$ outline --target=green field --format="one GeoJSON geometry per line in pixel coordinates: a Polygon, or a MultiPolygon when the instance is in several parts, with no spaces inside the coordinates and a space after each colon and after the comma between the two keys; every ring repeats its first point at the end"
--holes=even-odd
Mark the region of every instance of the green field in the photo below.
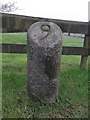
{"type": "MultiPolygon", "coordinates": [[[[7,43],[20,44],[26,44],[27,42],[27,33],[22,33],[24,34],[20,33],[4,33],[2,34],[3,40],[1,41],[0,42],[7,43]]],[[[82,46],[83,44],[83,39],[75,37],[71,37],[65,36],[62,38],[64,38],[63,45],[66,46],[82,46]]]]}
{"type": "MultiPolygon", "coordinates": [[[[34,117],[41,118],[87,118],[88,116],[88,72],[87,68],[82,70],[81,70],[79,66],[80,62],[80,56],[67,56],[63,55],[62,58],[61,62],[60,81],[59,94],[58,101],[54,103],[50,104],[48,103],[46,104],[42,102],[37,102],[35,103],[29,99],[27,91],[27,55],[25,54],[3,54],[2,57],[2,63],[3,67],[2,72],[2,87],[3,85],[2,94],[2,104],[3,104],[2,108],[3,114],[3,118],[30,118],[34,117]]],[[[27,40],[26,33],[3,33],[2,36],[2,42],[5,43],[21,43],[19,44],[25,43],[25,45],[27,40]]],[[[63,46],[82,46],[83,40],[84,39],[73,37],[66,37],[64,36],[63,46]]]]}

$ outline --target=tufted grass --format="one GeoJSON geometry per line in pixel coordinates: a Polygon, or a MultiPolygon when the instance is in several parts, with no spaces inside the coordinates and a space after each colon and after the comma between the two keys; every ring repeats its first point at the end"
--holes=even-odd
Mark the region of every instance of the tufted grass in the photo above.
{"type": "MultiPolygon", "coordinates": [[[[2,57],[2,94],[2,104],[3,118],[34,118],[32,117],[39,118],[87,118],[88,116],[88,70],[81,70],[79,66],[80,60],[80,56],[62,56],[61,64],[60,77],[59,94],[58,101],[54,103],[50,104],[47,103],[47,104],[41,102],[37,102],[35,103],[29,99],[27,91],[27,55],[25,54],[3,54],[2,57]]],[[[23,44],[21,43],[26,43],[26,33],[20,33],[14,34],[10,33],[5,33],[4,32],[2,41],[5,43],[18,43],[23,44]]],[[[77,46],[82,46],[82,41],[84,41],[80,38],[70,37],[66,36],[68,37],[64,37],[64,45],[77,46]]]]}

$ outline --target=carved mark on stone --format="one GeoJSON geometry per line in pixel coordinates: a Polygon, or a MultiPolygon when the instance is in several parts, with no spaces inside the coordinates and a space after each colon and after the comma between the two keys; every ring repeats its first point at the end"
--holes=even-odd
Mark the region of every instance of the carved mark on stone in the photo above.
{"type": "Polygon", "coordinates": [[[41,40],[45,39],[49,34],[50,30],[50,26],[45,24],[41,26],[41,30],[46,33],[48,33],[42,38],[41,39],[41,40]]]}

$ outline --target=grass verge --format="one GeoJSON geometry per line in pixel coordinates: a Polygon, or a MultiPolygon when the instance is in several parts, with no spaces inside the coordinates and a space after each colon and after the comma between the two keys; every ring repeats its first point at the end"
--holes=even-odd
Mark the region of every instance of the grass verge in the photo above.
{"type": "MultiPolygon", "coordinates": [[[[35,117],[40,118],[87,118],[88,116],[88,70],[81,70],[79,66],[80,58],[80,56],[62,56],[61,66],[60,77],[59,94],[58,101],[52,104],[46,104],[41,102],[37,102],[35,103],[31,101],[30,100],[28,96],[27,89],[27,58],[26,54],[3,54],[2,59],[2,63],[3,67],[2,72],[2,87],[3,85],[2,94],[2,102],[3,118],[31,118],[35,117]]],[[[19,44],[25,43],[26,45],[26,33],[5,33],[1,36],[3,36],[3,43],[21,43],[19,44]]],[[[64,46],[82,46],[83,39],[79,38],[68,37],[64,37],[64,43],[63,41],[64,46]]]]}

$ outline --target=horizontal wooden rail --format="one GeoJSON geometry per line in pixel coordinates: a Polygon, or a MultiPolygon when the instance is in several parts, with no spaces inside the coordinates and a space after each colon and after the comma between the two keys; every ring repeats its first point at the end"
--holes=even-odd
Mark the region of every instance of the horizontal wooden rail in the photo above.
{"type": "Polygon", "coordinates": [[[89,22],[81,22],[75,21],[59,20],[55,19],[43,18],[34,17],[26,16],[17,15],[9,14],[2,13],[2,26],[1,25],[0,27],[2,27],[2,33],[3,32],[22,32],[27,31],[30,26],[31,25],[35,22],[40,21],[50,21],[56,23],[58,25],[59,25],[63,32],[72,33],[76,33],[90,35],[90,32],[88,31],[90,24],[89,22]]]}
{"type": "MultiPolygon", "coordinates": [[[[0,52],[5,53],[21,53],[19,54],[23,53],[26,53],[27,51],[27,45],[23,44],[0,44],[0,48],[2,48],[2,52],[1,50],[0,52]]],[[[79,47],[75,47],[63,46],[63,49],[62,54],[65,55],[88,55],[88,49],[87,48],[79,47]]],[[[89,54],[90,56],[90,53],[89,54]]]]}

